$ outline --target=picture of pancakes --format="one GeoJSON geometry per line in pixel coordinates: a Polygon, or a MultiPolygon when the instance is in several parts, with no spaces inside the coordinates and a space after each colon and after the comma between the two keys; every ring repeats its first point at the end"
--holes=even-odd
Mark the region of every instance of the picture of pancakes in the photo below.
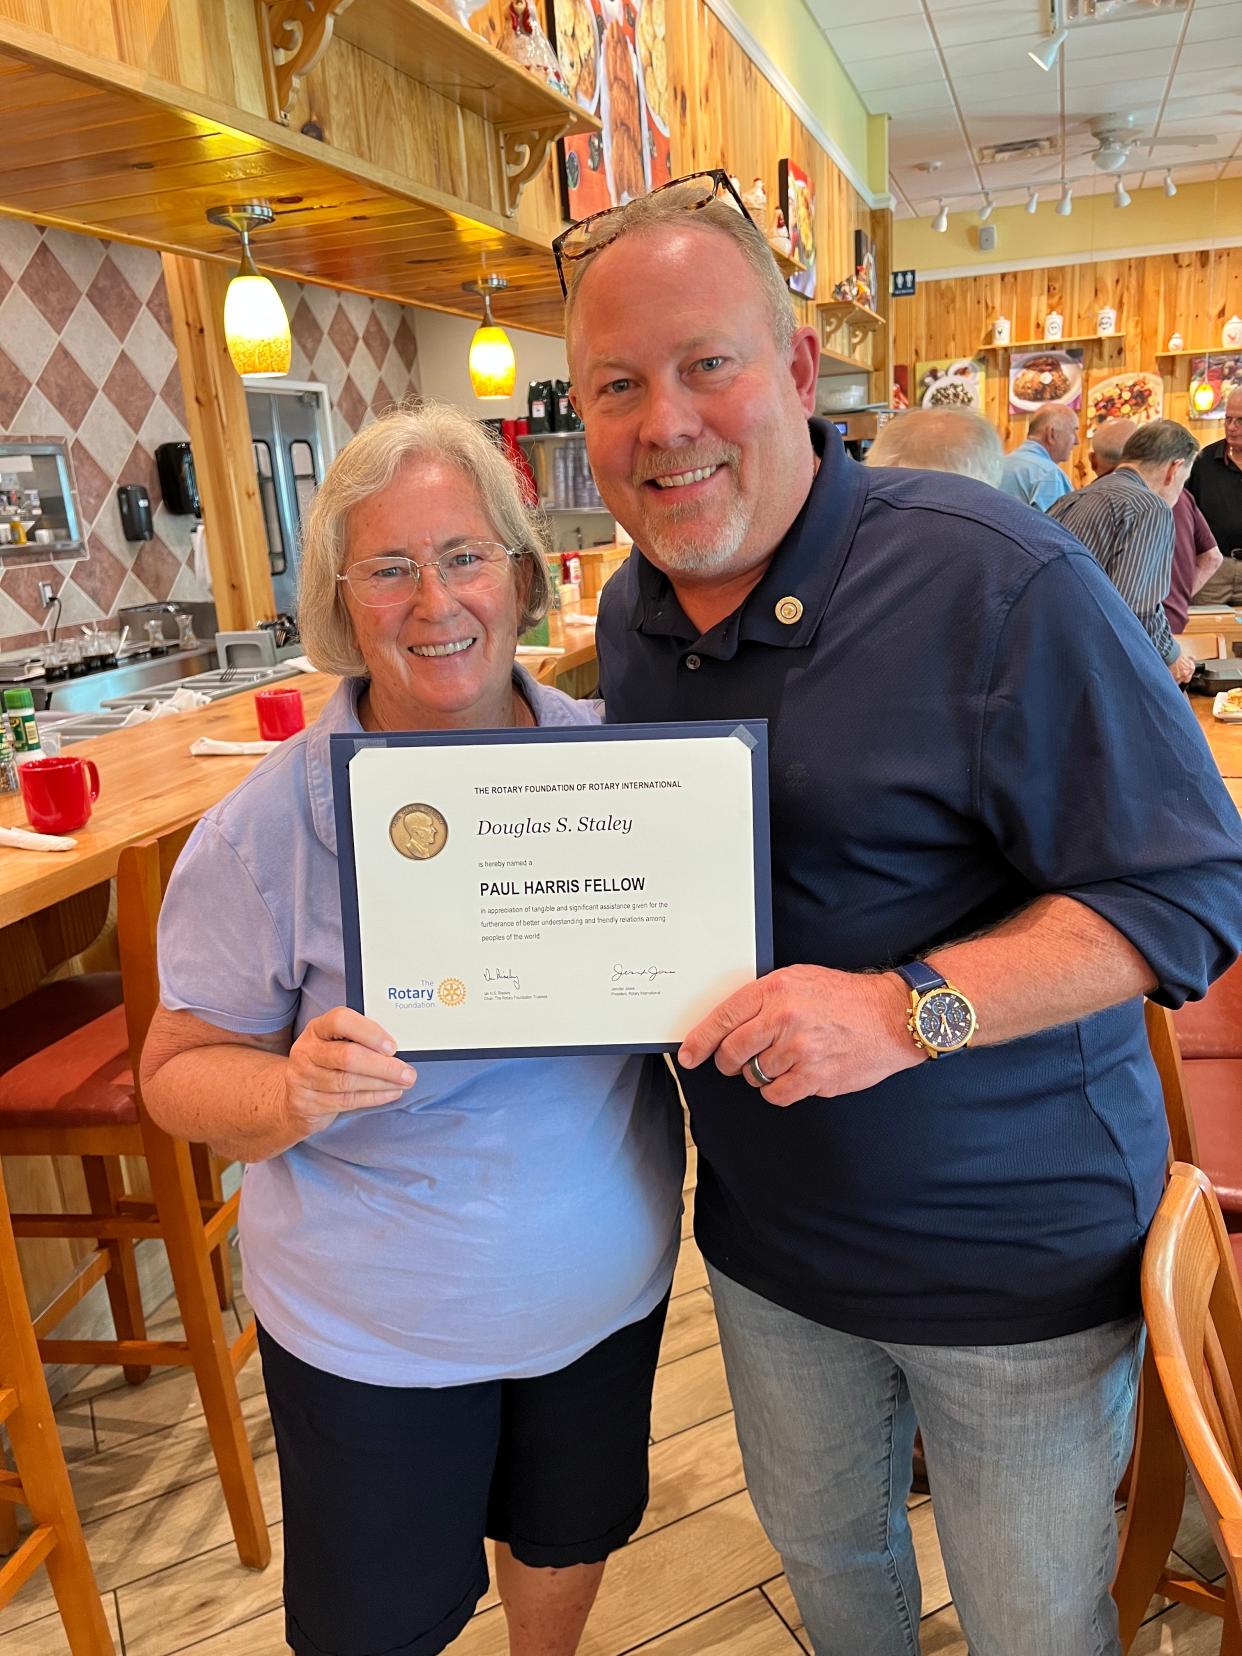
{"type": "Polygon", "coordinates": [[[557,0],[555,11],[557,55],[571,95],[584,109],[594,113],[599,97],[599,41],[594,10],[590,0],[557,0]]]}
{"type": "Polygon", "coordinates": [[[612,199],[618,203],[644,194],[646,187],[643,160],[642,125],[634,52],[630,40],[621,25],[614,20],[606,25],[603,36],[602,61],[608,108],[605,118],[606,147],[606,165],[611,184],[612,199]]]}

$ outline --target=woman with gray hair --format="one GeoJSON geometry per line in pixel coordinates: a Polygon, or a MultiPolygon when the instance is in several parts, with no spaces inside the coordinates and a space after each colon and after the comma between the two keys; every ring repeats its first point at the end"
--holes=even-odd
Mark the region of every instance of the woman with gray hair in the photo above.
{"type": "Polygon", "coordinates": [[[331,467],[308,513],[301,571],[301,633],[314,665],[343,679],[317,723],[280,747],[198,825],[170,882],[158,933],[162,999],[142,1060],[143,1099],[162,1126],[246,1162],[240,1224],[246,1291],[254,1306],[279,1459],[284,1513],[286,1638],[298,1656],[431,1656],[455,1639],[489,1585],[483,1537],[492,1536],[513,1656],[573,1656],[609,1554],[636,1530],[645,1507],[651,1390],[677,1245],[684,1146],[680,1112],[664,1066],[630,1055],[425,1063],[415,1076],[381,1025],[347,1008],[329,756],[332,733],[575,724],[598,718],[595,708],[538,685],[514,662],[518,633],[546,611],[549,589],[542,542],[509,463],[476,422],[452,408],[428,404],[387,415],[353,438],[331,467]]]}

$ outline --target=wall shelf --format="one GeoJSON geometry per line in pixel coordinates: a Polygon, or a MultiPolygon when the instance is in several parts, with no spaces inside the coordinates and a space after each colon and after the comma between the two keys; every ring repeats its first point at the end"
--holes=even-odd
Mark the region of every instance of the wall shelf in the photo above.
{"type": "Polygon", "coordinates": [[[885,319],[875,311],[855,301],[846,300],[817,303],[816,308],[823,326],[833,329],[845,326],[861,334],[872,333],[886,326],[885,319]]]}
{"type": "Polygon", "coordinates": [[[1194,357],[1236,357],[1242,354],[1242,347],[1200,347],[1198,348],[1186,348],[1176,351],[1163,350],[1154,353],[1157,359],[1176,359],[1194,357]]]}
{"type": "Polygon", "coordinates": [[[1125,335],[1124,331],[1119,330],[1111,334],[1087,334],[1076,336],[1063,336],[1059,339],[1053,340],[1042,339],[1022,341],[1015,341],[1002,345],[991,343],[986,343],[976,348],[982,352],[994,352],[1030,350],[1045,348],[1055,350],[1067,345],[1105,341],[1123,340],[1125,335]]]}
{"type": "Polygon", "coordinates": [[[773,258],[782,274],[787,280],[792,276],[806,273],[806,266],[789,255],[781,253],[769,243],[773,258]]]}

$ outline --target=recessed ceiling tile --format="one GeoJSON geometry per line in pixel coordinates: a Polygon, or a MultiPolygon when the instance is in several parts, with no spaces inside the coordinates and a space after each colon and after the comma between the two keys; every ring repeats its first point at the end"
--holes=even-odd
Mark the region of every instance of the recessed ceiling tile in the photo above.
{"type": "Polygon", "coordinates": [[[1167,76],[1171,66],[1171,52],[1162,48],[1129,53],[1116,60],[1108,55],[1091,56],[1067,54],[1065,69],[1067,87],[1091,85],[1107,85],[1115,90],[1124,107],[1130,107],[1128,87],[1132,81],[1167,76]]]}
{"type": "Polygon", "coordinates": [[[860,92],[867,93],[875,90],[916,85],[923,83],[940,84],[943,78],[937,54],[930,50],[916,50],[899,56],[872,59],[847,66],[851,80],[860,92]]]}
{"type": "Polygon", "coordinates": [[[1044,32],[1040,7],[1029,0],[996,0],[992,3],[963,5],[961,0],[949,0],[949,4],[943,7],[933,2],[932,11],[934,29],[942,45],[947,48],[1006,38],[1016,40],[1029,36],[1034,40],[1044,32]]]}
{"type": "Polygon", "coordinates": [[[1156,50],[1171,54],[1180,36],[1185,18],[1185,12],[1168,12],[1071,28],[1066,48],[1069,58],[1099,56],[1108,57],[1119,63],[1130,54],[1156,50]]]}
{"type": "Polygon", "coordinates": [[[839,29],[862,23],[899,17],[923,16],[920,0],[806,0],[810,12],[830,39],[839,29]]]}
{"type": "Polygon", "coordinates": [[[1038,37],[1011,37],[946,48],[945,53],[950,75],[953,80],[997,73],[1020,75],[1025,82],[1028,76],[1036,78],[1034,84],[1040,84],[1055,105],[1057,78],[1042,73],[1027,57],[1027,48],[1038,44],[1038,37]]]}
{"type": "Polygon", "coordinates": [[[899,87],[879,88],[865,96],[865,102],[872,113],[887,113],[895,117],[915,117],[924,113],[938,114],[952,107],[948,91],[942,80],[899,87]]]}
{"type": "Polygon", "coordinates": [[[1163,76],[1127,81],[1122,85],[1110,87],[1096,84],[1067,85],[1066,94],[1066,114],[1074,121],[1081,121],[1120,110],[1154,119],[1168,82],[1163,76]]]}
{"type": "Polygon", "coordinates": [[[932,43],[924,17],[920,15],[902,20],[901,28],[893,28],[891,20],[871,19],[864,23],[832,29],[830,38],[833,50],[853,76],[855,66],[873,59],[899,57],[918,50],[931,51],[932,43]]]}
{"type": "Polygon", "coordinates": [[[1179,57],[1176,73],[1178,79],[1187,71],[1210,69],[1216,71],[1217,85],[1228,84],[1228,78],[1242,66],[1242,17],[1235,16],[1235,31],[1229,40],[1204,40],[1186,43],[1179,57]]]}

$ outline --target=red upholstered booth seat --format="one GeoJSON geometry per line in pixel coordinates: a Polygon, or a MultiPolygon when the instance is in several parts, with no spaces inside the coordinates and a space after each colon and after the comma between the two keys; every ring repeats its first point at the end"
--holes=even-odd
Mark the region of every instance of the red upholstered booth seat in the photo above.
{"type": "Polygon", "coordinates": [[[1182,1057],[1188,1102],[1197,1140],[1200,1164],[1215,1187],[1230,1230],[1242,1227],[1242,963],[1236,964],[1214,984],[1203,1001],[1188,1004],[1173,1016],[1182,1057]]]}
{"type": "MultiPolygon", "coordinates": [[[[138,1116],[131,1071],[127,1028],[123,1005],[108,1005],[109,986],[81,978],[44,986],[9,1011],[20,1018],[16,1027],[0,1038],[0,1059],[5,1067],[0,1077],[0,1123],[9,1127],[76,1126],[137,1124],[138,1116]],[[72,1028],[71,1014],[82,1014],[84,1021],[72,1028]],[[89,986],[75,994],[78,984],[89,986]],[[49,994],[68,989],[68,994],[49,994]]],[[[119,998],[119,977],[115,974],[100,975],[115,980],[119,998]]]]}

